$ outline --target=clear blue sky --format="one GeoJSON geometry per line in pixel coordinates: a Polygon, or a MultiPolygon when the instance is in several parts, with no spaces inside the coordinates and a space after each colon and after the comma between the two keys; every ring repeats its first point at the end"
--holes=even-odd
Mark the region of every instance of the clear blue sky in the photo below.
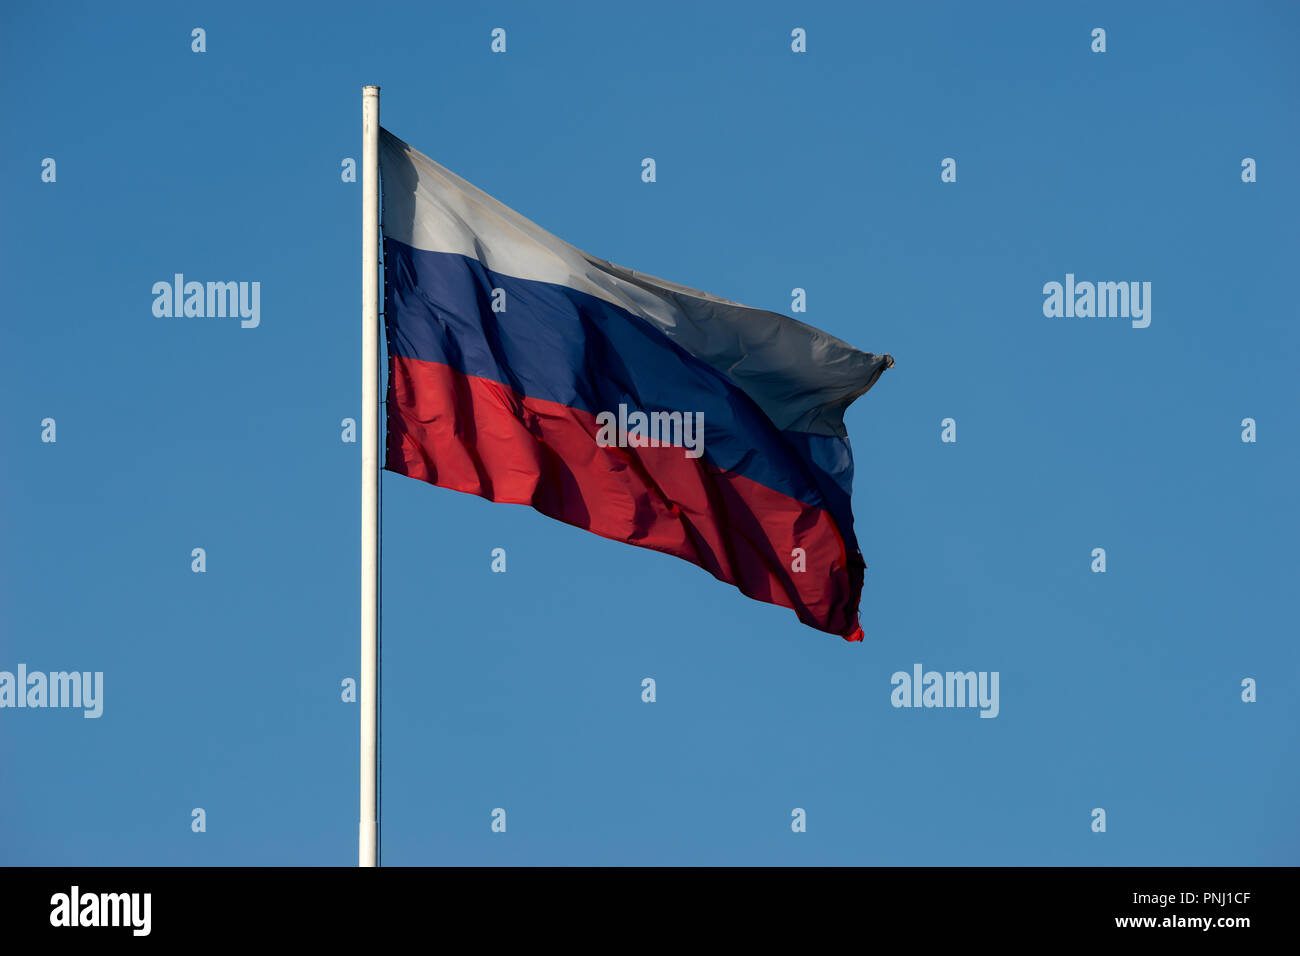
{"type": "Polygon", "coordinates": [[[0,864],[351,864],[356,861],[358,706],[340,701],[340,682],[358,672],[359,446],[340,442],[340,419],[359,416],[359,185],[340,181],[340,160],[360,155],[360,87],[380,83],[385,127],[579,248],[621,264],[755,306],[789,312],[792,288],[807,289],[809,322],[898,363],[846,416],[857,463],[854,513],[867,564],[862,645],[804,628],[788,610],[750,601],[690,564],[584,533],[527,511],[384,475],[384,862],[391,864],[1288,864],[1300,863],[1300,656],[1296,642],[1297,317],[1297,8],[1291,4],[594,4],[398,5],[380,15],[337,2],[290,14],[274,4],[7,5],[0,15],[0,67],[6,99],[0,252],[8,304],[1,324],[0,669],[103,671],[105,712],[0,709],[0,864]],[[180,271],[190,279],[261,282],[261,323],[153,316],[151,287],[180,271]],[[1000,713],[891,707],[891,673],[927,668],[1000,672],[1000,713]],[[1152,282],[1152,322],[1044,317],[1042,286],[1070,272],[1080,280],[1152,282]],[[493,27],[507,29],[507,53],[488,51],[493,27]],[[790,52],[792,28],[807,29],[808,53],[790,52]],[[1107,53],[1090,52],[1092,28],[1107,29],[1107,53]],[[489,572],[495,547],[507,549],[507,574],[489,572]],[[1258,183],[1241,182],[1242,158],[1258,161],[1258,183]],[[944,157],[957,160],[957,183],[939,182],[944,157]],[[207,53],[191,53],[192,28],[207,30],[207,53]],[[658,183],[640,182],[645,156],[656,158],[658,183]],[[957,420],[957,443],[939,441],[943,418],[957,420]],[[1258,442],[1241,442],[1242,418],[1257,420],[1258,442]],[[1092,808],[1106,808],[1107,833],[1091,832],[1092,808]],[[42,158],[57,160],[57,182],[41,183],[42,158]],[[194,547],[207,549],[207,573],[191,573],[194,547]],[[1095,547],[1106,548],[1107,573],[1089,571],[1095,547]],[[507,809],[507,833],[490,832],[495,807],[507,809]],[[207,833],[190,832],[194,807],[207,811],[207,833]],[[657,680],[657,702],[641,702],[642,678],[657,680]],[[791,832],[793,808],[807,810],[807,833],[791,832]],[[1245,677],[1258,681],[1258,702],[1240,700],[1245,677]],[[45,417],[57,420],[57,443],[40,441],[45,417]]]}

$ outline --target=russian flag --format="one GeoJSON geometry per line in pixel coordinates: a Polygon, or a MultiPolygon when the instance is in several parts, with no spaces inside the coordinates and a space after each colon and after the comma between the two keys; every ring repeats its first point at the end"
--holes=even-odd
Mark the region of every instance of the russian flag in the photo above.
{"type": "Polygon", "coordinates": [[[596,258],[554,236],[388,133],[380,130],[388,379],[386,470],[491,500],[528,505],[548,516],[612,539],[671,554],[696,564],[751,598],[791,608],[805,625],[861,641],[858,610],[865,568],[854,533],[850,501],[853,465],[842,414],[894,361],[887,355],[867,354],[801,322],[648,276],[596,258]]]}

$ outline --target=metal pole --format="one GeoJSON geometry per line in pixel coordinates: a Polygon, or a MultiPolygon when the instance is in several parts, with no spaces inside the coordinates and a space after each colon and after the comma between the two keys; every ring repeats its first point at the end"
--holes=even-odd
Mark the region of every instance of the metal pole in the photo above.
{"type": "Polygon", "coordinates": [[[377,673],[378,669],[377,613],[378,609],[378,531],[379,435],[378,354],[379,344],[379,180],[378,157],[379,123],[379,86],[363,87],[362,264],[363,317],[361,542],[360,795],[359,866],[378,866],[378,807],[377,803],[378,713],[377,673]]]}

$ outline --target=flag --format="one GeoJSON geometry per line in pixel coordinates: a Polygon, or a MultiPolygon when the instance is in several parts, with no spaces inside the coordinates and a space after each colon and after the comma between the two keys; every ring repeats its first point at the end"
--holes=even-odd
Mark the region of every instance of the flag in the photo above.
{"type": "Polygon", "coordinates": [[[380,157],[388,367],[386,470],[498,502],[520,503],[598,535],[684,558],[757,600],[791,608],[805,625],[860,641],[858,610],[865,567],[854,533],[850,502],[853,466],[842,413],[874,383],[893,358],[856,350],[833,336],[783,315],[748,307],[610,263],[566,243],[381,129],[380,157]]]}

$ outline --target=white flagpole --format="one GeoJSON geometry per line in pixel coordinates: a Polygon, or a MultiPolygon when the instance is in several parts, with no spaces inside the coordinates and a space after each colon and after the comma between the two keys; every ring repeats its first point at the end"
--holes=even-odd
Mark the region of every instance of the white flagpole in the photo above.
{"type": "Polygon", "coordinates": [[[379,125],[379,86],[363,87],[362,272],[363,324],[361,543],[360,789],[359,863],[360,867],[378,866],[377,760],[378,756],[378,642],[377,638],[378,570],[379,403],[378,387],[379,335],[379,180],[378,157],[379,125]]]}

